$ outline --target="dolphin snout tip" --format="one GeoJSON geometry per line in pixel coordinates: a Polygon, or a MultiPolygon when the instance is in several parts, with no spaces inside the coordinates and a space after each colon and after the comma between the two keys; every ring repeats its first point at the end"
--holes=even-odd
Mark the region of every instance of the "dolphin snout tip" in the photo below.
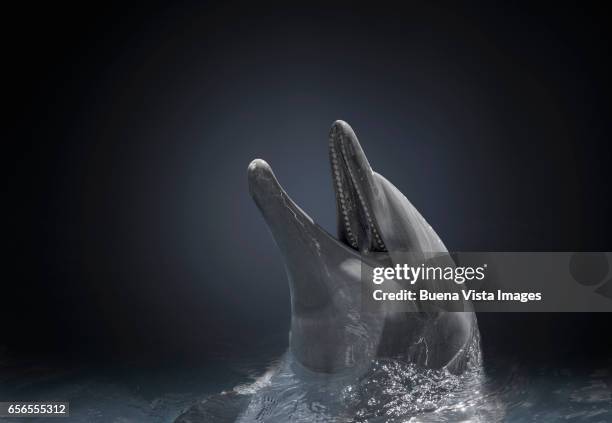
{"type": "Polygon", "coordinates": [[[261,174],[265,172],[271,172],[271,169],[269,165],[266,161],[262,159],[256,158],[249,163],[248,170],[249,178],[256,177],[261,174]]]}
{"type": "Polygon", "coordinates": [[[332,125],[330,131],[330,137],[337,142],[340,142],[340,140],[348,140],[349,143],[353,144],[358,143],[357,138],[352,127],[344,120],[335,120],[332,125]]]}
{"type": "Polygon", "coordinates": [[[346,121],[339,119],[333,122],[331,129],[334,130],[346,131],[346,130],[351,128],[349,124],[346,121]]]}
{"type": "Polygon", "coordinates": [[[262,195],[267,192],[273,191],[277,186],[276,179],[269,164],[265,161],[261,159],[255,159],[248,165],[248,173],[249,189],[251,196],[256,197],[262,195]]]}

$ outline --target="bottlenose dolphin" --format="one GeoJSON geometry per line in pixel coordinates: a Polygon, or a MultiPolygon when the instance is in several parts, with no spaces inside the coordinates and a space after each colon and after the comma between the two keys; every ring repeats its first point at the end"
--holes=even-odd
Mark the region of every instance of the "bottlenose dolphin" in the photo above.
{"type": "Polygon", "coordinates": [[[367,365],[374,357],[400,357],[433,368],[447,367],[454,372],[461,371],[466,363],[468,348],[478,334],[475,317],[471,311],[451,313],[421,313],[416,304],[412,313],[395,312],[391,310],[368,311],[363,309],[361,299],[362,266],[393,263],[402,260],[402,253],[420,253],[424,255],[447,252],[445,246],[432,228],[401,192],[381,175],[373,171],[352,128],[345,121],[336,121],[332,126],[329,139],[329,152],[336,199],[338,239],[334,238],[313,221],[286,193],[265,161],[256,158],[248,167],[248,176],[250,193],[261,212],[284,258],[290,286],[292,314],[290,338],[290,351],[303,366],[314,371],[331,372],[367,365]]]}
{"type": "MultiPolygon", "coordinates": [[[[364,307],[362,300],[363,269],[410,260],[410,253],[419,253],[426,259],[433,255],[447,252],[446,248],[433,229],[401,192],[381,175],[373,171],[352,128],[345,121],[335,121],[332,126],[329,137],[329,151],[337,214],[337,237],[332,236],[319,226],[292,200],[279,183],[270,166],[261,159],[253,160],[248,167],[249,192],[262,214],[283,257],[289,282],[291,301],[291,325],[289,337],[289,350],[263,388],[246,398],[244,394],[226,396],[226,400],[237,406],[230,420],[245,421],[334,421],[353,421],[354,416],[347,405],[337,404],[352,396],[336,397],[335,393],[367,374],[379,360],[391,359],[423,368],[436,369],[455,375],[480,362],[479,335],[475,315],[468,304],[464,304],[461,312],[447,312],[441,309],[427,309],[415,302],[408,312],[384,305],[375,311],[364,307]]],[[[200,405],[200,413],[206,413],[208,419],[215,414],[214,400],[200,405]]],[[[185,417],[183,422],[199,420],[185,417]]],[[[220,407],[226,415],[229,407],[220,407]]]]}

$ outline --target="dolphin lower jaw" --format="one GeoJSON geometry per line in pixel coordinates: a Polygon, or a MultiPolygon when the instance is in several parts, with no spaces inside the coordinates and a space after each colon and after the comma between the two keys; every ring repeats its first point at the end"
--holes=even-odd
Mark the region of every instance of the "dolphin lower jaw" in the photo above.
{"type": "Polygon", "coordinates": [[[288,277],[292,303],[292,310],[295,314],[310,310],[317,311],[328,306],[331,300],[329,280],[324,277],[321,246],[327,243],[331,237],[322,229],[300,208],[292,200],[278,182],[269,165],[264,160],[256,159],[251,162],[248,169],[250,193],[261,212],[274,239],[283,257],[288,277]]]}
{"type": "Polygon", "coordinates": [[[360,340],[351,335],[351,329],[361,323],[357,317],[360,306],[360,260],[359,253],[335,239],[322,229],[302,210],[291,199],[279,184],[270,167],[265,161],[257,159],[250,164],[248,171],[250,193],[263,216],[283,257],[289,284],[292,316],[290,338],[290,350],[300,364],[311,370],[324,373],[335,372],[354,366],[367,357],[371,358],[377,342],[374,337],[379,331],[362,331],[365,335],[360,340]],[[352,263],[351,270],[347,270],[346,263],[352,263]]]}

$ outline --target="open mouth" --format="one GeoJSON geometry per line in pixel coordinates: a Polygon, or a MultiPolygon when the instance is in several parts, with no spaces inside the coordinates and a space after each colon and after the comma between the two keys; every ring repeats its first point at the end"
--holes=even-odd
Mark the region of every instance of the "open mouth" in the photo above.
{"type": "Polygon", "coordinates": [[[363,253],[372,252],[383,252],[387,250],[378,230],[375,218],[370,204],[373,196],[370,179],[371,175],[371,169],[355,135],[349,125],[342,121],[338,121],[333,124],[330,134],[329,148],[332,176],[337,208],[338,234],[339,240],[348,246],[363,253]]]}
{"type": "MultiPolygon", "coordinates": [[[[333,183],[336,200],[337,218],[337,241],[348,249],[364,254],[388,251],[380,231],[373,208],[377,194],[374,174],[351,127],[343,121],[336,121],[331,128],[329,142],[329,149],[333,183]]],[[[315,238],[323,234],[330,238],[334,238],[319,227],[290,197],[279,183],[269,165],[261,159],[255,159],[250,164],[248,170],[250,193],[263,215],[277,242],[282,250],[295,249],[300,250],[315,238]]]]}

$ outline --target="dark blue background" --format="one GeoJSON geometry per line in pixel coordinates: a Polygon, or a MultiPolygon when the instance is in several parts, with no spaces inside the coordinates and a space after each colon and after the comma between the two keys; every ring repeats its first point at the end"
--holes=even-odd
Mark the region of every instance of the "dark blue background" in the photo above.
{"type": "MultiPolygon", "coordinates": [[[[291,311],[281,258],[247,192],[246,167],[253,157],[266,158],[291,196],[323,227],[335,232],[335,211],[327,158],[327,132],[333,120],[342,118],[353,125],[374,168],[396,184],[421,211],[449,247],[456,251],[545,251],[610,250],[612,246],[610,186],[610,33],[606,12],[595,7],[481,5],[465,7],[408,3],[401,7],[381,4],[297,7],[196,2],[139,7],[126,5],[40,6],[7,10],[6,88],[9,117],[4,184],[7,188],[8,265],[2,284],[2,344],[9,354],[119,360],[205,360],[208,356],[239,353],[269,336],[285,336],[291,311]]],[[[569,354],[569,360],[611,355],[608,315],[481,315],[485,352],[506,351],[531,357],[569,354]]]]}

